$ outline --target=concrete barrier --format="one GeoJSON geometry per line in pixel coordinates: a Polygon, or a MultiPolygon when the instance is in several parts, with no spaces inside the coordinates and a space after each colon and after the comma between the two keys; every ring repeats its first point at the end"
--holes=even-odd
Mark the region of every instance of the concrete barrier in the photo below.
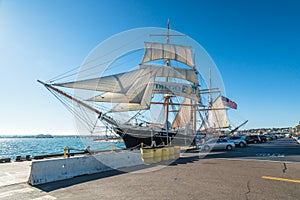
{"type": "Polygon", "coordinates": [[[108,152],[95,155],[91,156],[87,156],[67,158],[66,159],[62,158],[43,160],[33,161],[29,178],[28,183],[32,185],[37,185],[67,179],[82,175],[97,173],[125,167],[137,166],[143,164],[140,151],[135,151],[129,152],[125,151],[123,152],[108,152]]]}

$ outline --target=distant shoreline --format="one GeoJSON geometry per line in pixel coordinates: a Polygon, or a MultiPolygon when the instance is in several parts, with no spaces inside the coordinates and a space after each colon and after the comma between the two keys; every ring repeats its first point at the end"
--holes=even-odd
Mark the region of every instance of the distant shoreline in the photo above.
{"type": "MultiPolygon", "coordinates": [[[[0,135],[0,138],[48,138],[46,137],[36,137],[39,135],[0,135]]],[[[77,135],[73,134],[75,135],[50,135],[54,138],[69,137],[87,137],[96,138],[100,136],[105,136],[103,135],[77,135]]]]}

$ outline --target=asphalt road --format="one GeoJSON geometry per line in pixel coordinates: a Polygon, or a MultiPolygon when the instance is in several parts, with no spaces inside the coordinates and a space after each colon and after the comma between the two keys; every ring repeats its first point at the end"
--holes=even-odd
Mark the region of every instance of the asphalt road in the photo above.
{"type": "MultiPolygon", "coordinates": [[[[237,148],[232,151],[213,151],[208,153],[204,152],[199,152],[199,157],[207,159],[213,158],[238,159],[243,159],[266,160],[275,161],[296,162],[300,162],[300,145],[296,143],[293,139],[289,138],[281,138],[281,139],[265,142],[267,143],[254,144],[250,144],[245,148],[237,148]]],[[[189,151],[194,153],[197,151],[189,151]]]]}
{"type": "Polygon", "coordinates": [[[218,151],[206,153],[204,157],[203,152],[195,151],[190,151],[183,154],[183,157],[168,165],[159,164],[133,167],[125,170],[131,172],[114,171],[79,177],[68,180],[33,187],[25,183],[14,184],[0,187],[0,199],[33,199],[37,200],[50,199],[152,199],[248,199],[299,199],[300,195],[300,145],[298,145],[290,139],[282,139],[258,145],[251,145],[246,148],[238,148],[231,152],[223,151],[218,151]]]}

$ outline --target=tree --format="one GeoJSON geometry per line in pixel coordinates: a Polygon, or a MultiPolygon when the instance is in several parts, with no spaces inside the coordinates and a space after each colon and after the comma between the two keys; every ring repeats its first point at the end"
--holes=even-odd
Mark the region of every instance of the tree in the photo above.
{"type": "Polygon", "coordinates": [[[296,127],[296,128],[299,132],[300,128],[300,120],[299,123],[296,127]]]}

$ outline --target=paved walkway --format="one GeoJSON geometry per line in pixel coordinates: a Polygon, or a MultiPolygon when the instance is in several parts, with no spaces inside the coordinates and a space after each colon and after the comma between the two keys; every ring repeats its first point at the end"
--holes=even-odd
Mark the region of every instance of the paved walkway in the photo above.
{"type": "Polygon", "coordinates": [[[4,163],[0,163],[0,187],[10,185],[27,182],[29,177],[31,164],[31,161],[26,161],[22,162],[18,162],[4,163]]]}

